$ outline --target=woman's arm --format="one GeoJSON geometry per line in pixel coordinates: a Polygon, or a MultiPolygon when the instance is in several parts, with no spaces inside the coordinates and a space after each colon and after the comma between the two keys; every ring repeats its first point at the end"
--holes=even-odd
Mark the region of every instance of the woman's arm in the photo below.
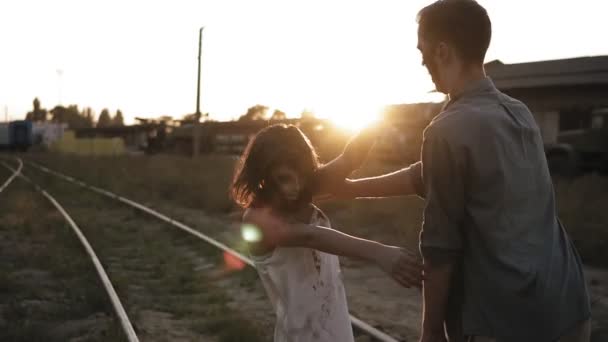
{"type": "Polygon", "coordinates": [[[251,210],[246,211],[245,221],[256,226],[261,232],[264,245],[268,246],[305,247],[336,255],[362,259],[375,263],[398,282],[406,287],[416,286],[420,288],[422,271],[421,264],[413,253],[398,247],[385,245],[374,241],[359,238],[345,234],[333,229],[319,226],[314,226],[303,224],[289,224],[274,216],[270,213],[262,210],[251,210]]]}
{"type": "Polygon", "coordinates": [[[386,245],[373,241],[352,236],[330,228],[319,226],[313,226],[302,224],[295,224],[290,226],[290,231],[283,243],[284,246],[303,247],[314,249],[331,254],[354,258],[362,259],[376,264],[401,284],[406,287],[416,286],[420,287],[421,281],[422,269],[414,254],[402,248],[386,245]]]}

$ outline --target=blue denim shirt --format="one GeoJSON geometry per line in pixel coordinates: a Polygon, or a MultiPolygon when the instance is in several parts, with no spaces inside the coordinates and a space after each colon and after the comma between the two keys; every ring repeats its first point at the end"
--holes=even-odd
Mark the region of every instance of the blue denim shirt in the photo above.
{"type": "Polygon", "coordinates": [[[420,164],[413,165],[421,170],[421,177],[416,181],[426,202],[420,245],[423,255],[434,249],[453,252],[462,268],[462,284],[452,284],[463,289],[462,319],[465,334],[494,337],[499,341],[554,341],[574,326],[590,317],[590,306],[580,258],[558,219],[552,182],[548,169],[540,132],[529,109],[522,103],[498,91],[490,79],[486,78],[471,85],[457,98],[453,98],[425,130],[420,164]]]}

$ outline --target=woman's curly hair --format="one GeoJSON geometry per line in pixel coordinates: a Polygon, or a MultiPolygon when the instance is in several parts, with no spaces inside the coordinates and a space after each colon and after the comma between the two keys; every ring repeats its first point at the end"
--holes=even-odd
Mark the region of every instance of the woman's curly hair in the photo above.
{"type": "Polygon", "coordinates": [[[294,125],[276,124],[263,129],[254,136],[250,141],[236,166],[230,190],[231,196],[236,203],[244,208],[268,203],[276,189],[270,178],[270,173],[273,168],[283,164],[294,168],[306,182],[300,197],[300,201],[310,202],[312,198],[312,182],[314,173],[320,166],[318,157],[308,138],[294,125]]]}

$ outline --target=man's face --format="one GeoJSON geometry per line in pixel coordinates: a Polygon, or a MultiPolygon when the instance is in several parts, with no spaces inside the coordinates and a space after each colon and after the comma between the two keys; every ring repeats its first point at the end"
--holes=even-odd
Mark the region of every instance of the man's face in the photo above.
{"type": "Polygon", "coordinates": [[[445,83],[444,76],[442,71],[443,63],[440,53],[440,44],[433,43],[423,37],[419,28],[418,33],[418,42],[417,47],[422,56],[422,63],[427,69],[438,92],[447,93],[447,90],[444,83],[445,83]]]}

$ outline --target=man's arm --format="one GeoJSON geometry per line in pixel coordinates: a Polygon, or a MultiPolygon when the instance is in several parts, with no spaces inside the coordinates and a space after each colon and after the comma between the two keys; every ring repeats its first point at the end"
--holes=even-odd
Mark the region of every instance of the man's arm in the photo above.
{"type": "Polygon", "coordinates": [[[446,333],[447,327],[444,327],[444,322],[448,316],[448,305],[450,290],[452,286],[451,281],[455,267],[455,263],[450,254],[436,250],[434,251],[428,250],[424,254],[424,272],[423,295],[423,313],[421,342],[435,342],[446,341],[446,333]]]}
{"type": "Polygon", "coordinates": [[[462,148],[456,141],[447,142],[447,138],[436,127],[425,130],[422,149],[423,172],[425,191],[425,204],[423,229],[421,235],[420,246],[424,261],[423,306],[422,342],[446,341],[444,322],[454,319],[448,313],[450,308],[449,300],[455,285],[452,280],[453,275],[457,272],[462,253],[463,246],[461,226],[464,217],[465,199],[465,165],[462,148]]]}

